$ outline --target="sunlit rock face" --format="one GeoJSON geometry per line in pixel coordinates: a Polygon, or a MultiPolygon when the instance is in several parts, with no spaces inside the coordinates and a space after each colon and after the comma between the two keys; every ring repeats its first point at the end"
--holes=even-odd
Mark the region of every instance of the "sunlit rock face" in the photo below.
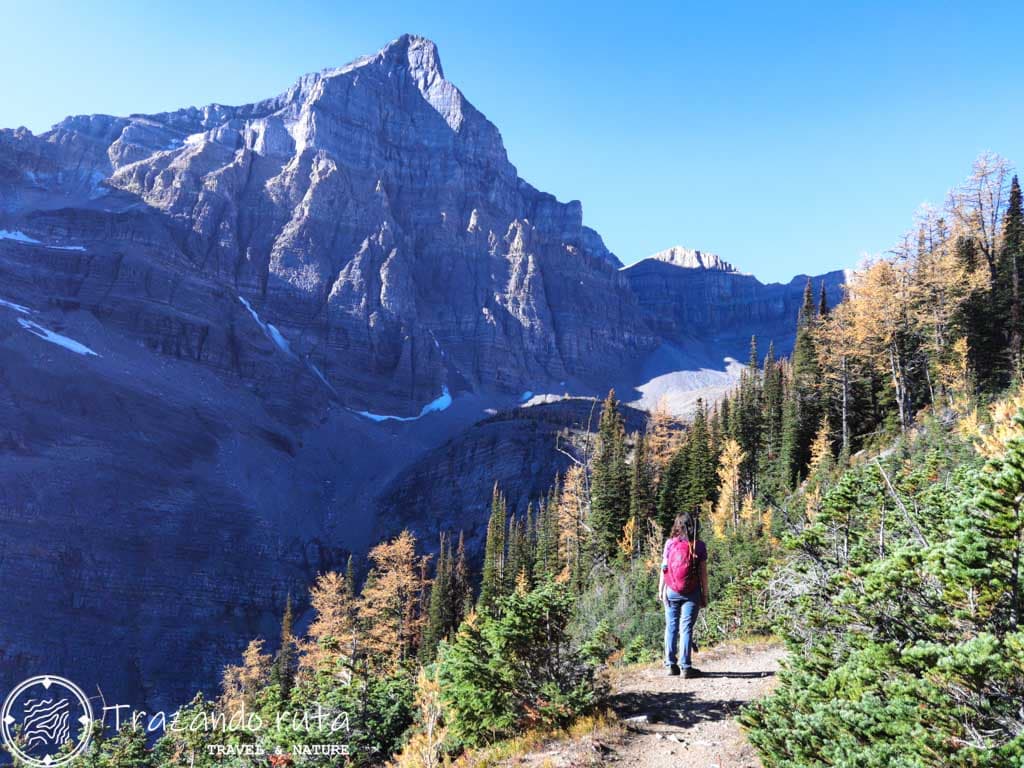
{"type": "MultiPolygon", "coordinates": [[[[454,391],[484,388],[515,391],[525,385],[566,380],[596,383],[652,343],[616,260],[595,232],[583,226],[579,202],[562,203],[522,181],[508,159],[499,132],[445,77],[433,42],[405,35],[376,54],[344,67],[302,77],[286,94],[240,108],[215,105],[131,118],[99,116],[69,118],[38,139],[23,132],[5,132],[0,150],[17,183],[0,200],[15,215],[57,204],[49,196],[113,203],[158,215],[175,248],[193,270],[238,292],[283,333],[299,357],[312,362],[349,405],[413,414],[446,384],[454,391]]],[[[75,230],[79,225],[61,215],[48,225],[75,230]]]]}

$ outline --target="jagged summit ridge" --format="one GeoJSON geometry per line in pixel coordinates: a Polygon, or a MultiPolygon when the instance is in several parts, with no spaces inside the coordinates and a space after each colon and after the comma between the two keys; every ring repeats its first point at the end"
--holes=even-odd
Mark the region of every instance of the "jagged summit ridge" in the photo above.
{"type": "Polygon", "coordinates": [[[738,272],[737,268],[716,254],[677,245],[651,255],[648,258],[668,263],[685,268],[713,270],[727,272],[738,272]]]}
{"type": "Polygon", "coordinates": [[[22,183],[0,188],[0,213],[18,218],[40,208],[67,210],[83,203],[111,214],[137,209],[140,202],[170,228],[183,257],[207,278],[226,284],[287,337],[292,349],[324,375],[327,387],[355,410],[413,415],[447,386],[454,393],[467,390],[516,391],[570,379],[596,384],[653,341],[615,258],[595,231],[584,226],[579,201],[562,202],[522,180],[507,155],[499,130],[445,77],[436,45],[426,38],[404,34],[371,56],[303,77],[278,97],[239,106],[209,105],[150,115],[71,117],[41,136],[0,131],[0,170],[9,161],[22,183]],[[601,306],[601,318],[579,308],[601,306]]]}

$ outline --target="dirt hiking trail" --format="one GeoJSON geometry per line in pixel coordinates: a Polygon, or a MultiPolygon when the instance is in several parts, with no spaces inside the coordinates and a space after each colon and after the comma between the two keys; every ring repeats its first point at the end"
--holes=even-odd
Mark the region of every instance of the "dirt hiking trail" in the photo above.
{"type": "Polygon", "coordinates": [[[694,655],[694,662],[706,675],[692,680],[669,676],[663,666],[655,665],[618,671],[613,675],[611,705],[620,721],[613,727],[566,742],[549,744],[543,749],[508,763],[551,768],[610,765],[634,768],[762,768],[756,752],[746,739],[734,718],[742,706],[765,695],[771,690],[784,650],[776,645],[727,645],[694,655]]]}

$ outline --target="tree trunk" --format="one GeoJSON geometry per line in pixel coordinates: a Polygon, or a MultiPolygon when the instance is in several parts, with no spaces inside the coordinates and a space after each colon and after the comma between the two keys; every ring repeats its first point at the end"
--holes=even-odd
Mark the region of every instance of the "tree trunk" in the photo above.
{"type": "Polygon", "coordinates": [[[1021,309],[1020,286],[1018,256],[1014,252],[1010,257],[1012,261],[1012,283],[1010,346],[1012,373],[1015,378],[1019,378],[1021,374],[1021,309]]]}
{"type": "Polygon", "coordinates": [[[905,396],[905,386],[902,373],[902,368],[895,342],[889,344],[889,354],[893,385],[898,407],[898,412],[901,428],[901,432],[905,432],[907,427],[907,420],[905,396]]]}
{"type": "Polygon", "coordinates": [[[849,385],[848,358],[844,355],[842,359],[842,401],[841,412],[842,452],[844,456],[849,456],[849,385]]]}

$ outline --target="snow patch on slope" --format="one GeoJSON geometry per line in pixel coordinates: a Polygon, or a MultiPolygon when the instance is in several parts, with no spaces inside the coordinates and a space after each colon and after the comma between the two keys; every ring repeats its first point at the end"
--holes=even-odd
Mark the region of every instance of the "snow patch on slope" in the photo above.
{"type": "Polygon", "coordinates": [[[384,414],[378,414],[367,411],[356,411],[357,415],[361,416],[376,422],[382,422],[390,420],[405,422],[410,422],[415,421],[433,412],[445,411],[454,402],[447,386],[443,386],[441,395],[424,406],[418,416],[406,417],[384,414]]]}
{"type": "Polygon", "coordinates": [[[95,351],[75,340],[41,326],[32,321],[21,318],[17,320],[23,328],[38,337],[46,341],[64,348],[79,355],[88,356],[100,356],[95,351]]]}
{"type": "Polygon", "coordinates": [[[15,303],[0,299],[0,306],[8,308],[25,315],[31,314],[31,310],[27,307],[15,303]]]}
{"type": "Polygon", "coordinates": [[[280,332],[277,327],[272,324],[264,322],[248,301],[239,295],[239,300],[262,330],[267,337],[282,351],[286,354],[295,357],[288,342],[280,332]]]}
{"type": "Polygon", "coordinates": [[[55,250],[72,251],[86,251],[85,246],[63,246],[47,244],[28,236],[19,230],[0,230],[0,239],[4,239],[28,245],[40,245],[47,248],[55,250]]]}
{"type": "Polygon", "coordinates": [[[314,363],[306,361],[310,368],[317,377],[332,393],[336,395],[338,394],[335,388],[331,385],[322,372],[314,363]]]}
{"type": "Polygon", "coordinates": [[[17,230],[0,230],[0,239],[4,239],[27,244],[41,244],[39,241],[26,235],[22,232],[17,230]]]}

